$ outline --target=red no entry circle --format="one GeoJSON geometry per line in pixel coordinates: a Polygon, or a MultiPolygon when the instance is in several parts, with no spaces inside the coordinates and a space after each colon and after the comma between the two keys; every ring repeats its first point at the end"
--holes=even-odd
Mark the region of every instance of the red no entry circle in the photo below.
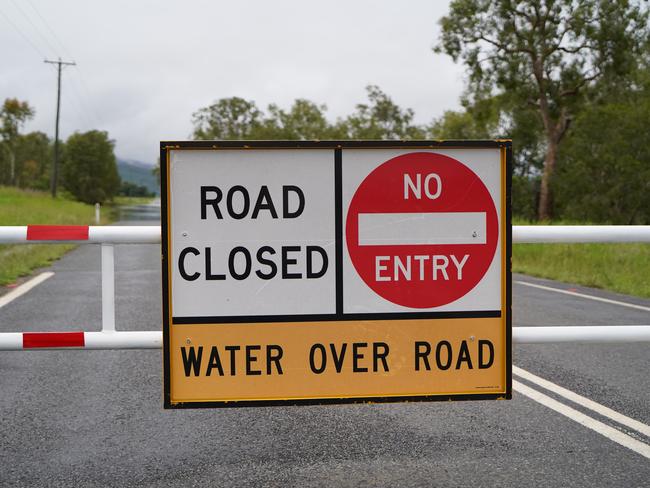
{"type": "Polygon", "coordinates": [[[484,184],[476,174],[462,163],[450,157],[434,153],[416,152],[395,157],[381,164],[366,177],[354,194],[348,210],[346,222],[346,242],[351,261],[362,280],[377,294],[392,303],[411,308],[432,308],[450,303],[464,296],[477,285],[489,268],[495,254],[498,238],[498,217],[493,200],[484,184]],[[381,235],[393,232],[387,240],[372,239],[378,230],[381,235]]]}

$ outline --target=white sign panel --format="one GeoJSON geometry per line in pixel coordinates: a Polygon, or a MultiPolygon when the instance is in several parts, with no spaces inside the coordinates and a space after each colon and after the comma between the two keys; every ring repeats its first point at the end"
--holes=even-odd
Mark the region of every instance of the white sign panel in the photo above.
{"type": "Polygon", "coordinates": [[[170,163],[170,193],[173,203],[170,230],[172,259],[177,265],[172,268],[172,305],[175,315],[188,317],[201,316],[274,315],[289,314],[322,314],[335,313],[334,203],[335,197],[332,151],[315,150],[311,151],[271,150],[267,151],[227,151],[173,151],[170,163]]]}

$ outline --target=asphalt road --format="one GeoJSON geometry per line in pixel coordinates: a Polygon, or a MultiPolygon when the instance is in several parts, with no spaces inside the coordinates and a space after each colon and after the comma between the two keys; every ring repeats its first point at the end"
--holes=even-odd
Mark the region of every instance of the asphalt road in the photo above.
{"type": "MultiPolygon", "coordinates": [[[[473,486],[597,486],[650,487],[650,459],[515,391],[513,401],[281,407],[163,411],[162,406],[162,359],[160,351],[30,351],[0,353],[0,486],[473,486]]],[[[650,424],[650,344],[618,345],[515,345],[514,362],[517,366],[645,424],[650,424]]],[[[51,267],[56,275],[0,310],[0,331],[100,330],[100,301],[99,246],[81,246],[51,267]]],[[[116,245],[116,317],[119,330],[155,330],[160,328],[160,253],[157,245],[116,245]]],[[[650,324],[650,312],[566,295],[514,283],[514,325],[547,325],[650,324]]],[[[515,375],[516,380],[636,440],[650,445],[650,438],[515,375]]],[[[517,275],[514,280],[542,284],[650,307],[650,301],[517,275]]]]}

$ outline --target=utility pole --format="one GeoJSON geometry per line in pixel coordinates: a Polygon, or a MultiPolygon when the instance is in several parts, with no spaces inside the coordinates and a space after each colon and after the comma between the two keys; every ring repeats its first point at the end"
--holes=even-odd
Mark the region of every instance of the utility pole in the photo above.
{"type": "Polygon", "coordinates": [[[52,197],[56,198],[58,172],[59,154],[59,123],[60,107],[61,85],[61,76],[62,66],[73,66],[77,64],[73,62],[63,62],[60,57],[57,61],[44,60],[45,63],[58,65],[58,74],[57,97],[56,120],[55,131],[54,154],[54,161],[51,173],[51,189],[52,197]]]}

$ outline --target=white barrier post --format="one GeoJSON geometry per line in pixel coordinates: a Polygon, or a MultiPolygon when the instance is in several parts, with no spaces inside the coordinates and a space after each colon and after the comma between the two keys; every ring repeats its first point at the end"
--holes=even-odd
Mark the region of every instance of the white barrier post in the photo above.
{"type": "Polygon", "coordinates": [[[96,203],[95,206],[95,221],[96,225],[100,225],[100,203],[96,203]]]}
{"type": "Polygon", "coordinates": [[[114,248],[113,244],[101,243],[101,277],[102,287],[101,291],[102,297],[102,332],[115,332],[115,305],[114,282],[114,248]]]}

